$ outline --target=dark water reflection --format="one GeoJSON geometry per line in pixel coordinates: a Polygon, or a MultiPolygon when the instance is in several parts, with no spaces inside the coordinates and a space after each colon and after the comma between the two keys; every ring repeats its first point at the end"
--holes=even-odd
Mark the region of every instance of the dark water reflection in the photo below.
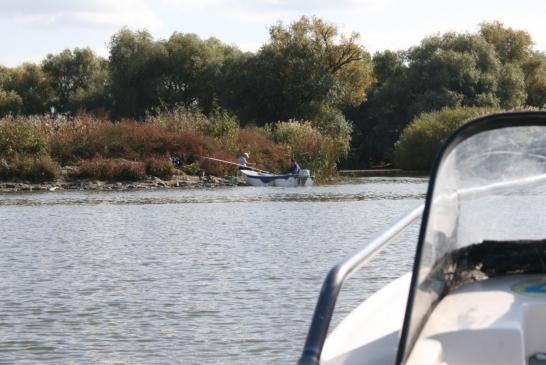
{"type": "MultiPolygon", "coordinates": [[[[0,363],[88,363],[111,364],[160,363],[209,364],[274,364],[295,362],[303,343],[322,280],[331,266],[356,249],[400,214],[418,204],[424,197],[427,181],[415,178],[373,179],[355,179],[352,183],[299,189],[265,188],[229,188],[206,190],[176,190],[120,192],[62,192],[0,195],[0,222],[2,226],[0,265],[0,363]]],[[[415,244],[416,227],[398,243],[388,248],[367,268],[348,284],[340,299],[336,322],[363,298],[410,268],[415,244]]]]}

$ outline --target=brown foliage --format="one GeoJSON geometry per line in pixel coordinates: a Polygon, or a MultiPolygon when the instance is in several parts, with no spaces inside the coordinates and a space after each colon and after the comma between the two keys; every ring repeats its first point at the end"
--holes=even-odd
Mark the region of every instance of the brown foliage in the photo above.
{"type": "Polygon", "coordinates": [[[70,177],[77,178],[85,178],[112,181],[135,181],[143,179],[146,175],[143,163],[134,161],[105,159],[99,157],[91,160],[82,161],[77,171],[75,171],[70,177]]]}
{"type": "Polygon", "coordinates": [[[167,157],[163,156],[153,156],[147,159],[144,162],[146,174],[158,177],[162,179],[170,179],[173,174],[173,166],[171,162],[167,157]]]}
{"type": "Polygon", "coordinates": [[[251,127],[249,128],[241,129],[238,138],[238,144],[241,152],[250,152],[251,160],[257,163],[258,168],[269,171],[282,171],[287,168],[289,164],[287,150],[281,145],[276,143],[267,136],[266,132],[262,129],[251,127]]]}

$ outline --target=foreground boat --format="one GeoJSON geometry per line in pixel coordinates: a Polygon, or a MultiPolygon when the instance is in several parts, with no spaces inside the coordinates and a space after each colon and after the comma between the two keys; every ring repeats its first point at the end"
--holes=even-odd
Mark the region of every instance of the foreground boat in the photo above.
{"type": "Polygon", "coordinates": [[[546,113],[542,112],[498,114],[478,119],[463,126],[448,139],[435,163],[431,176],[425,204],[412,210],[356,253],[333,268],[324,282],[299,365],[322,364],[497,365],[501,364],[536,365],[546,363],[546,113]],[[345,280],[362,267],[395,237],[419,217],[422,217],[413,270],[380,290],[350,313],[330,335],[326,337],[338,294],[345,280]]]}
{"type": "Polygon", "coordinates": [[[253,186],[267,186],[286,187],[309,186],[313,186],[314,178],[310,174],[309,170],[304,169],[298,174],[291,174],[281,175],[266,173],[250,170],[240,170],[242,174],[244,174],[247,184],[253,186]]]}

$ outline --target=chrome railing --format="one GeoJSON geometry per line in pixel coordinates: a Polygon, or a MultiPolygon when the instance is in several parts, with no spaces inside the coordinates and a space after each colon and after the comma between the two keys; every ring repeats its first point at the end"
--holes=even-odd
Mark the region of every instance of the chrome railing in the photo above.
{"type": "Polygon", "coordinates": [[[346,258],[330,270],[323,284],[316,307],[303,351],[298,363],[300,365],[316,365],[320,363],[320,358],[322,350],[328,331],[339,293],[345,281],[366,264],[404,230],[412,223],[422,215],[424,208],[423,203],[403,216],[386,230],[371,240],[357,252],[346,258]]]}

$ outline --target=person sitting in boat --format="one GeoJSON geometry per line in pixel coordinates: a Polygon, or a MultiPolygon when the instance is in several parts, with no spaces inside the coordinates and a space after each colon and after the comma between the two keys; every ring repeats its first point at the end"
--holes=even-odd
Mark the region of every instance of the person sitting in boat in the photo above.
{"type": "Polygon", "coordinates": [[[299,174],[301,170],[300,166],[299,165],[293,156],[292,158],[291,156],[291,167],[288,172],[288,174],[299,174]]]}
{"type": "Polygon", "coordinates": [[[239,166],[239,170],[249,169],[248,168],[247,166],[254,165],[256,164],[248,162],[249,156],[250,156],[248,152],[246,152],[242,154],[237,163],[239,166]]]}
{"type": "Polygon", "coordinates": [[[174,152],[172,152],[170,158],[171,162],[177,167],[182,167],[183,164],[182,161],[181,157],[176,153],[174,152]]]}

